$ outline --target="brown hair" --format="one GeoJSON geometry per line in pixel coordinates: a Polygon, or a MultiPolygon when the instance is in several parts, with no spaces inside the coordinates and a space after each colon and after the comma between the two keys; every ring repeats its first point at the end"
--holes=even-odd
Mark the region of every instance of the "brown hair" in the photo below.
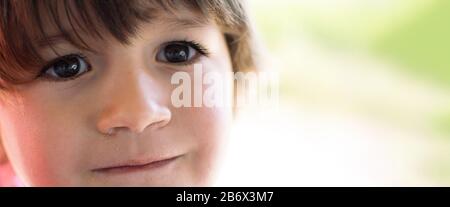
{"type": "Polygon", "coordinates": [[[43,64],[43,60],[37,52],[37,46],[33,43],[36,37],[49,38],[43,27],[43,14],[47,15],[64,37],[73,44],[84,49],[91,50],[74,28],[78,28],[96,37],[102,39],[105,31],[123,44],[128,44],[129,38],[137,33],[139,23],[151,20],[158,8],[168,12],[176,12],[178,8],[183,7],[201,13],[204,17],[214,20],[222,27],[229,49],[234,70],[247,71],[254,68],[254,62],[248,18],[241,0],[120,0],[87,0],[83,1],[65,0],[0,0],[0,88],[6,88],[11,84],[16,84],[28,81],[30,77],[34,77],[43,64]],[[61,21],[62,15],[69,20],[71,28],[64,28],[61,21]],[[104,29],[99,32],[99,26],[104,29]],[[69,33],[68,29],[75,31],[69,33]]]}

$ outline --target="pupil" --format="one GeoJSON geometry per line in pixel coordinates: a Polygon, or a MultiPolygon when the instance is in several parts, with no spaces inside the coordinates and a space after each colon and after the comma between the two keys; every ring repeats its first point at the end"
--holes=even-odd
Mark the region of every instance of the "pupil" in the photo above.
{"type": "Polygon", "coordinates": [[[75,75],[79,72],[79,62],[77,58],[75,57],[70,57],[72,58],[67,58],[56,63],[54,70],[57,76],[58,75],[59,77],[66,78],[71,77],[75,75]]]}
{"type": "Polygon", "coordinates": [[[165,51],[165,56],[167,60],[168,61],[173,63],[184,62],[188,60],[189,54],[189,50],[188,46],[177,44],[174,44],[166,46],[165,51]]]}

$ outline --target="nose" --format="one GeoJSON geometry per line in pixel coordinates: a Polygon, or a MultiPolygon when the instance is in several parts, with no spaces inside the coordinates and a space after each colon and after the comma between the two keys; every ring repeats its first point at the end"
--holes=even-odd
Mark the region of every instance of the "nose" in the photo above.
{"type": "Polygon", "coordinates": [[[97,130],[103,134],[112,135],[120,131],[128,131],[137,134],[141,133],[146,129],[156,129],[161,128],[167,125],[171,118],[171,112],[168,107],[161,104],[162,100],[159,100],[158,94],[162,94],[158,91],[158,87],[144,74],[128,73],[129,74],[120,76],[120,81],[118,80],[114,83],[109,85],[109,92],[107,96],[109,99],[106,103],[101,112],[97,124],[97,130]]]}

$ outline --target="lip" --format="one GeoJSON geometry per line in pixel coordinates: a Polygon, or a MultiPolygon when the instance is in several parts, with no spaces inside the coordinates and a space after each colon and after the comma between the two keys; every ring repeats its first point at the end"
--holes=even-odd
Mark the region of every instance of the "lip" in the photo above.
{"type": "Polygon", "coordinates": [[[120,163],[98,168],[91,170],[94,172],[109,174],[116,174],[129,173],[143,171],[158,169],[168,165],[172,163],[181,157],[183,156],[181,155],[176,155],[178,156],[174,156],[158,159],[139,160],[135,159],[120,163]]]}

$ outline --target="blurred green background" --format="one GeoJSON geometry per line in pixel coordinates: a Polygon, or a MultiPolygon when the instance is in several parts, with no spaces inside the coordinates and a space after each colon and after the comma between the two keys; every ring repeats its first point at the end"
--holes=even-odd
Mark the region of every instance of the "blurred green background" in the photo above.
{"type": "MultiPolygon", "coordinates": [[[[358,123],[368,119],[367,128],[376,128],[379,134],[358,135],[355,139],[375,139],[370,141],[381,145],[397,156],[391,158],[403,163],[409,163],[402,169],[392,169],[393,172],[409,172],[412,178],[400,184],[450,185],[450,56],[450,1],[444,0],[298,0],[263,1],[250,0],[249,5],[259,35],[267,48],[267,56],[272,57],[273,63],[267,64],[280,72],[280,108],[289,110],[289,114],[301,113],[306,110],[336,114],[340,117],[353,119],[358,123]]],[[[406,176],[403,174],[388,173],[387,180],[406,176]]],[[[387,170],[380,166],[379,171],[387,170]]]]}
{"type": "Polygon", "coordinates": [[[450,2],[445,0],[398,0],[394,1],[342,0],[295,1],[283,0],[279,3],[253,2],[256,20],[261,31],[271,48],[284,44],[279,41],[291,41],[299,36],[303,32],[307,32],[324,43],[338,47],[355,47],[364,49],[407,66],[409,72],[422,76],[450,88],[450,60],[447,56],[450,51],[450,29],[449,25],[450,17],[450,2]]]}

